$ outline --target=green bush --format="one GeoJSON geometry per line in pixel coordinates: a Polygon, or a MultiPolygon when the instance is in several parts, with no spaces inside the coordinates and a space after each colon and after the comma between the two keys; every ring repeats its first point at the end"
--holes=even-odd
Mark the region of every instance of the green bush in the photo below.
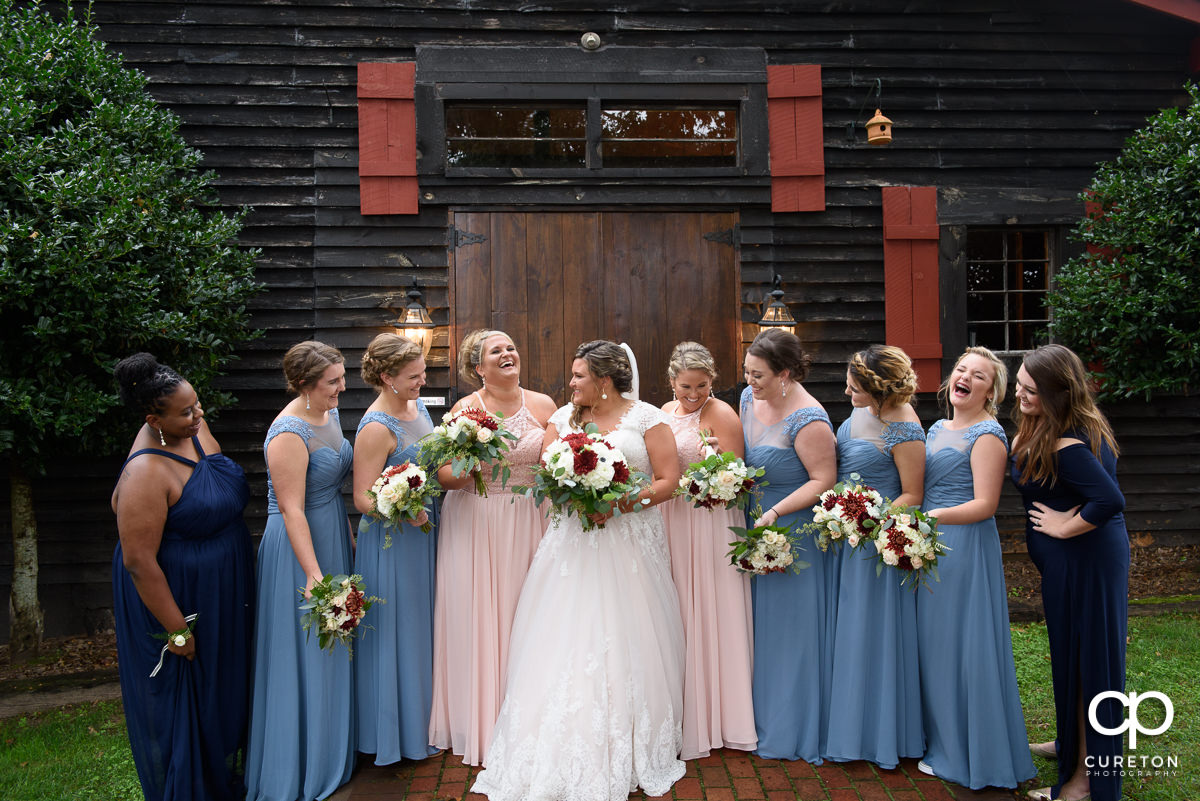
{"type": "Polygon", "coordinates": [[[1149,393],[1186,391],[1200,363],[1200,114],[1200,89],[1192,83],[1185,87],[1192,100],[1183,109],[1165,108],[1127,141],[1118,159],[1101,166],[1083,199],[1096,203],[1096,212],[1083,220],[1073,233],[1090,251],[1070,260],[1056,275],[1057,289],[1050,294],[1055,339],[1075,349],[1101,378],[1100,387],[1104,395],[1120,397],[1149,393]]]}
{"type": "Polygon", "coordinates": [[[255,252],[235,247],[246,210],[232,217],[213,209],[212,176],[199,170],[201,155],[181,138],[178,118],[148,95],[145,76],[128,68],[98,40],[91,20],[55,19],[37,3],[21,8],[12,0],[0,0],[0,454],[10,450],[19,463],[37,470],[52,443],[55,451],[108,450],[128,439],[129,423],[122,425],[111,415],[118,402],[110,370],[120,357],[147,349],[190,379],[210,409],[228,400],[212,389],[213,380],[237,344],[249,338],[245,300],[260,288],[253,280],[255,252]]]}

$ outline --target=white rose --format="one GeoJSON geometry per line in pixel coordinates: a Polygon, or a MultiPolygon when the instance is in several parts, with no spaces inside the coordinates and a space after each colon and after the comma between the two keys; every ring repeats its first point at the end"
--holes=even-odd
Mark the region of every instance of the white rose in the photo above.
{"type": "Polygon", "coordinates": [[[852,533],[846,538],[848,544],[853,548],[857,548],[861,540],[860,535],[856,533],[852,533]]]}
{"type": "Polygon", "coordinates": [[[881,552],[884,563],[890,566],[894,566],[898,564],[899,560],[897,555],[889,548],[884,548],[881,552]]]}
{"type": "Polygon", "coordinates": [[[914,570],[919,570],[924,564],[920,556],[913,555],[909,557],[914,570]]]}
{"type": "Polygon", "coordinates": [[[481,443],[487,443],[493,438],[493,434],[492,430],[485,427],[481,427],[476,434],[476,440],[481,443]]]}

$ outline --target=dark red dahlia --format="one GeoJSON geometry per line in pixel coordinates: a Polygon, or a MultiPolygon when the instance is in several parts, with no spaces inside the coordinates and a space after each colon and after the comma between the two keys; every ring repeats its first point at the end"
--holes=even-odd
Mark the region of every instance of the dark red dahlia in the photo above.
{"type": "Polygon", "coordinates": [[[595,452],[589,449],[574,450],[574,471],[576,475],[583,475],[589,473],[596,468],[598,462],[598,458],[595,452]]]}
{"type": "Polygon", "coordinates": [[[626,464],[622,461],[618,461],[613,464],[614,472],[613,481],[620,484],[628,483],[630,479],[630,472],[626,464]]]}
{"type": "Polygon", "coordinates": [[[423,482],[420,476],[416,475],[412,475],[407,478],[407,482],[411,489],[415,489],[420,487],[423,482]]]}

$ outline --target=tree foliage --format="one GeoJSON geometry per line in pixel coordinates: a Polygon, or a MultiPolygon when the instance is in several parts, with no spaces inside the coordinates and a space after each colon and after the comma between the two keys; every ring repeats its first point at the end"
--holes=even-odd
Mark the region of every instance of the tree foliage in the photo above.
{"type": "Polygon", "coordinates": [[[235,246],[247,209],[231,216],[216,209],[212,175],[200,170],[201,155],[181,138],[179,119],[149,95],[145,76],[129,68],[99,40],[89,16],[79,20],[69,6],[64,19],[54,19],[38,2],[20,7],[14,0],[0,0],[0,453],[34,470],[54,443],[71,451],[102,451],[127,438],[128,425],[115,425],[116,392],[110,371],[117,360],[135,351],[148,350],[189,378],[210,408],[228,399],[213,389],[213,381],[237,344],[257,334],[247,329],[246,300],[261,287],[253,280],[255,252],[235,246]]]}
{"type": "Polygon", "coordinates": [[[1118,159],[1102,165],[1083,197],[1096,207],[1074,230],[1074,236],[1088,246],[1088,252],[1072,259],[1059,271],[1049,302],[1054,309],[1053,336],[1077,351],[1102,377],[1100,384],[1103,394],[1116,397],[1187,390],[1200,364],[1200,88],[1189,83],[1190,103],[1181,109],[1168,108],[1148,120],[1147,125],[1127,140],[1118,159]]]}

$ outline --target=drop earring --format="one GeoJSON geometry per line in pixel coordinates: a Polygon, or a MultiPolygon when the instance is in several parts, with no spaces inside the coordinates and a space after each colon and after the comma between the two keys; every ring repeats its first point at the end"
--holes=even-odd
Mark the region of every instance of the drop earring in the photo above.
{"type": "Polygon", "coordinates": [[[399,394],[397,389],[393,385],[389,385],[389,387],[391,391],[394,395],[398,395],[399,394]]]}
{"type": "Polygon", "coordinates": [[[305,405],[306,410],[310,410],[311,408],[309,395],[307,393],[306,395],[306,407],[305,405]]]}
{"type": "Polygon", "coordinates": [[[782,397],[786,398],[787,394],[787,386],[786,382],[781,382],[781,391],[782,397]]]}
{"type": "Polygon", "coordinates": [[[606,393],[602,392],[601,399],[603,400],[607,400],[608,396],[606,393]]]}
{"type": "Polygon", "coordinates": [[[162,431],[161,426],[158,430],[160,441],[161,446],[164,447],[166,446],[165,438],[162,431]]]}

